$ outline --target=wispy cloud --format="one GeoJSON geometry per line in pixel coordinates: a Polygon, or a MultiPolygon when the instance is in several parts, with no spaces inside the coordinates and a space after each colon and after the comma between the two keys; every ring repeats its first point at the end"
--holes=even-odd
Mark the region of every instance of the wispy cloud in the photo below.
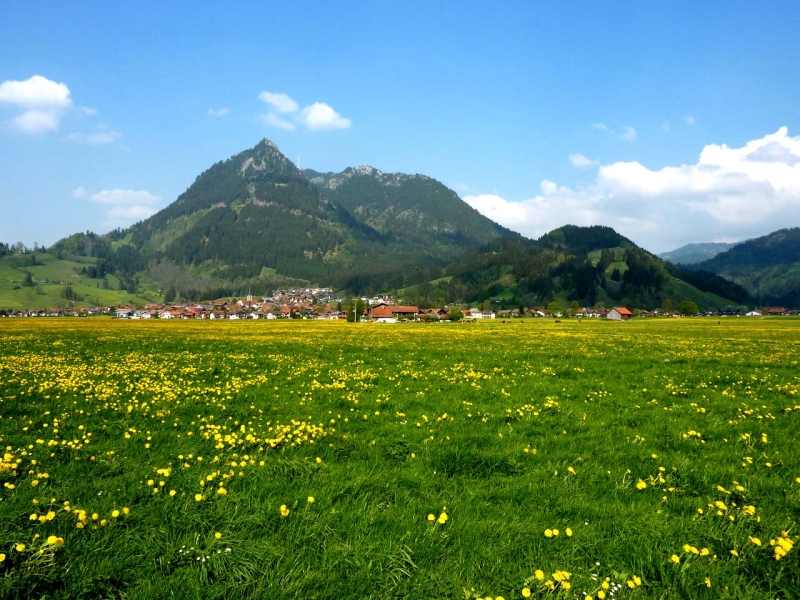
{"type": "Polygon", "coordinates": [[[684,116],[684,121],[687,125],[692,126],[696,123],[696,119],[692,116],[684,116]]]}
{"type": "MultiPolygon", "coordinates": [[[[117,227],[130,225],[134,222],[147,218],[157,212],[157,206],[161,201],[161,197],[143,190],[116,189],[102,190],[87,197],[89,201],[105,206],[105,218],[104,227],[117,227]]],[[[81,187],[74,191],[73,195],[80,190],[84,197],[88,193],[81,187]]]]}
{"type": "Polygon", "coordinates": [[[276,93],[264,91],[259,94],[258,98],[268,106],[269,111],[260,115],[262,121],[271,126],[293,132],[298,124],[312,131],[350,128],[352,121],[341,115],[328,104],[317,102],[306,106],[301,109],[299,104],[285,93],[276,93]]]}
{"type": "Polygon", "coordinates": [[[67,137],[68,140],[76,144],[93,145],[97,145],[112,144],[118,141],[122,137],[122,133],[111,129],[105,129],[92,133],[84,133],[76,132],[70,133],[67,137]]]}
{"type": "Polygon", "coordinates": [[[580,168],[587,168],[598,164],[598,161],[590,159],[584,155],[576,153],[569,156],[569,159],[573,166],[580,168]]]}
{"type": "Polygon", "coordinates": [[[619,162],[599,167],[595,181],[584,187],[560,186],[550,180],[543,180],[538,195],[520,202],[513,202],[496,195],[465,196],[464,200],[490,218],[505,226],[532,237],[537,237],[568,222],[579,225],[607,224],[653,251],[667,251],[687,243],[724,237],[736,240],[752,238],[800,221],[800,137],[789,137],[787,128],[782,127],[777,132],[749,142],[740,148],[711,144],[704,147],[696,163],[651,170],[637,162],[619,162]]]}
{"type": "Polygon", "coordinates": [[[7,80],[0,84],[0,102],[18,107],[22,112],[11,119],[10,123],[13,128],[23,133],[36,134],[58,130],[65,111],[72,106],[69,87],[64,83],[57,83],[39,75],[35,75],[24,81],[7,80]]]}
{"type": "Polygon", "coordinates": [[[604,123],[599,122],[591,124],[593,128],[610,134],[611,135],[623,140],[633,142],[638,138],[638,134],[634,128],[628,125],[623,126],[621,132],[617,133],[615,129],[608,126],[604,123]]]}
{"type": "Polygon", "coordinates": [[[223,117],[228,115],[229,111],[228,107],[222,107],[217,109],[213,109],[213,108],[208,110],[208,115],[215,117],[223,117]]]}
{"type": "Polygon", "coordinates": [[[669,133],[671,129],[671,125],[669,121],[665,121],[661,126],[662,130],[668,133],[669,133]]]}
{"type": "Polygon", "coordinates": [[[623,127],[622,133],[619,136],[620,139],[631,142],[636,141],[638,134],[636,130],[632,127],[627,125],[623,127]]]}

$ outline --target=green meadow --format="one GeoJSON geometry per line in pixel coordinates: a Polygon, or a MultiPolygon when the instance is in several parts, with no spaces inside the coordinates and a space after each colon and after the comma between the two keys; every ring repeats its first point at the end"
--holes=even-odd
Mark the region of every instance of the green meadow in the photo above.
{"type": "Polygon", "coordinates": [[[639,320],[624,323],[534,320],[469,324],[353,324],[333,322],[161,322],[84,319],[1,319],[0,325],[0,598],[440,598],[444,599],[591,598],[796,598],[800,593],[800,367],[800,319],[699,318],[639,320]]]}

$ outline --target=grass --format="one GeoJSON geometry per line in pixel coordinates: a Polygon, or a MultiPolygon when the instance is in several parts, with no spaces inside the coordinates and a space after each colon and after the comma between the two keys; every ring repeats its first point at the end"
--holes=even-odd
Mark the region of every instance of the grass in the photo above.
{"type": "MultiPolygon", "coordinates": [[[[83,298],[76,306],[84,307],[116,305],[126,303],[144,304],[153,300],[148,297],[148,293],[131,294],[119,289],[102,289],[100,280],[90,278],[80,273],[80,269],[97,261],[89,256],[82,263],[66,260],[60,260],[48,253],[36,252],[37,265],[30,267],[28,255],[7,256],[0,259],[0,309],[45,309],[53,307],[67,307],[72,304],[63,297],[64,285],[69,284],[75,293],[83,298]],[[30,272],[35,285],[31,287],[23,286],[26,271],[30,272]]],[[[110,288],[119,288],[119,279],[112,275],[107,275],[110,288]]],[[[149,281],[142,281],[143,286],[148,284],[153,288],[153,283],[149,281]]],[[[160,299],[161,295],[151,291],[153,297],[160,299]]]]}
{"type": "Polygon", "coordinates": [[[0,321],[0,436],[6,449],[0,473],[0,596],[10,598],[161,597],[234,598],[474,598],[569,597],[660,598],[792,598],[800,587],[798,547],[776,561],[774,549],[797,542],[800,507],[800,442],[797,435],[800,340],[798,319],[641,320],[625,323],[515,320],[511,323],[380,325],[327,322],[136,322],[57,319],[0,321]]]}

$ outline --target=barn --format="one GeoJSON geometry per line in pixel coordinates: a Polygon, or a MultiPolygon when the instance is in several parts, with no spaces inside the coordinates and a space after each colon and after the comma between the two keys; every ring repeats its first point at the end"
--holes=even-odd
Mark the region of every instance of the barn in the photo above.
{"type": "Polygon", "coordinates": [[[610,310],[606,316],[607,320],[629,320],[633,316],[631,312],[627,308],[623,307],[615,307],[610,310]]]}

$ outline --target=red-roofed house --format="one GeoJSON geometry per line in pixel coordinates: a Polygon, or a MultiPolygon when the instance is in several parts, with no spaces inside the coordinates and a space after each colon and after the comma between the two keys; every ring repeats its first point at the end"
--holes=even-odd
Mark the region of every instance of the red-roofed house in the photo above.
{"type": "Polygon", "coordinates": [[[629,320],[633,315],[631,311],[624,307],[614,307],[607,313],[606,318],[609,320],[629,320]]]}

